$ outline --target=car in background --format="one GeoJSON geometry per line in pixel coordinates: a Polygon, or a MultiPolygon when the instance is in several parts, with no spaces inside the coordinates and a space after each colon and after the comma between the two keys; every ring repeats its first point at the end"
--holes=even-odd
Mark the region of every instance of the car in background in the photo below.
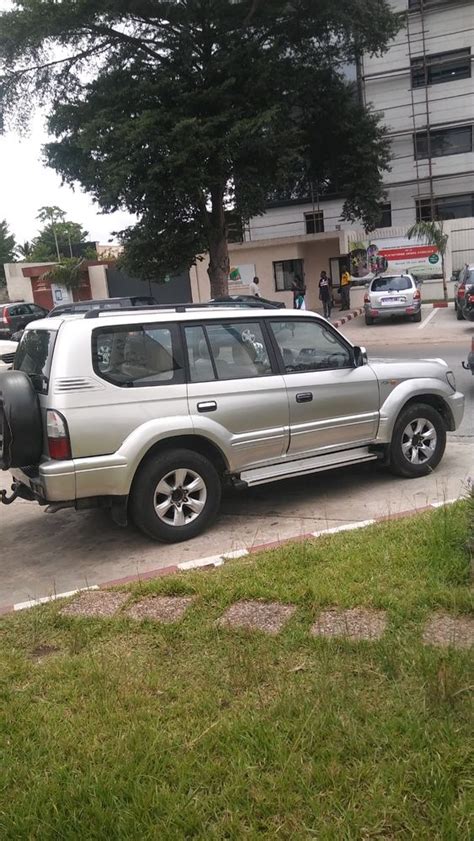
{"type": "Polygon", "coordinates": [[[16,341],[8,340],[4,340],[0,339],[0,372],[7,370],[13,365],[15,353],[18,346],[18,344],[16,341]]]}
{"type": "Polygon", "coordinates": [[[208,303],[223,305],[227,304],[239,307],[254,307],[262,309],[282,308],[286,308],[285,302],[279,301],[272,301],[265,298],[248,295],[228,295],[214,298],[208,303]]]}
{"type": "Polygon", "coordinates": [[[157,305],[157,301],[151,296],[125,296],[102,299],[93,299],[60,304],[54,307],[49,314],[52,317],[65,314],[72,314],[83,313],[96,309],[101,310],[140,307],[157,305]]]}
{"type": "Polygon", "coordinates": [[[42,319],[48,315],[49,311],[45,308],[32,303],[20,302],[10,302],[12,303],[0,304],[0,339],[11,339],[14,334],[22,330],[30,323],[37,320],[42,319]]]}
{"type": "Polygon", "coordinates": [[[465,319],[470,321],[474,321],[474,265],[467,265],[459,274],[458,280],[455,286],[455,304],[456,316],[459,321],[465,319]]]}
{"type": "Polygon", "coordinates": [[[404,316],[415,322],[421,322],[421,294],[412,275],[408,274],[393,275],[381,275],[373,278],[364,297],[365,323],[370,326],[377,320],[395,316],[404,316]]]}

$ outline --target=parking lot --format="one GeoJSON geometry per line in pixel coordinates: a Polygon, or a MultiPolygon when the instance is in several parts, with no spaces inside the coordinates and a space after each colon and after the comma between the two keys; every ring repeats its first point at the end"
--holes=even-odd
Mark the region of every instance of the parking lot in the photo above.
{"type": "MultiPolygon", "coordinates": [[[[431,476],[416,480],[396,479],[380,467],[368,464],[262,486],[247,491],[226,493],[218,521],[212,529],[192,541],[171,546],[152,543],[131,527],[124,530],[114,525],[104,513],[64,511],[48,515],[35,504],[22,501],[0,508],[0,541],[2,561],[0,579],[0,605],[10,604],[154,570],[184,561],[210,556],[346,523],[423,507],[429,503],[456,497],[465,490],[469,477],[474,475],[474,377],[461,367],[474,333],[474,325],[456,321],[452,310],[435,310],[425,305],[421,324],[394,322],[366,327],[362,318],[355,319],[341,329],[352,342],[366,346],[370,357],[446,357],[455,372],[459,389],[465,392],[467,401],[463,426],[449,440],[445,455],[439,467],[431,476]]],[[[1,485],[8,486],[7,474],[1,485]]]]}

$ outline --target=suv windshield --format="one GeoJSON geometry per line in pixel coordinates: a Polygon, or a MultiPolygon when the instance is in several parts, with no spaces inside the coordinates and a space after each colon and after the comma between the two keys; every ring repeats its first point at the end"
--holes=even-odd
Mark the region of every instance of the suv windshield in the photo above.
{"type": "Polygon", "coordinates": [[[406,276],[387,276],[373,279],[371,290],[374,292],[399,291],[412,289],[412,282],[410,277],[406,276]]]}
{"type": "Polygon", "coordinates": [[[36,391],[41,394],[47,394],[53,350],[57,332],[48,330],[26,330],[21,340],[15,355],[14,368],[28,374],[36,391]]]}

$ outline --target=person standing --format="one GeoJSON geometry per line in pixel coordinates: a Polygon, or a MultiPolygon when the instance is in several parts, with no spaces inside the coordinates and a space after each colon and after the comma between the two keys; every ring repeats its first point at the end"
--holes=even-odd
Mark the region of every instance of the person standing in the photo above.
{"type": "Polygon", "coordinates": [[[328,319],[330,318],[332,305],[332,288],[331,279],[327,275],[326,271],[322,270],[320,275],[319,286],[319,297],[323,305],[324,317],[328,319]]]}
{"type": "Polygon", "coordinates": [[[253,296],[258,297],[262,297],[260,296],[259,285],[259,279],[256,275],[250,284],[250,294],[253,296]]]}
{"type": "Polygon", "coordinates": [[[298,275],[296,275],[291,288],[293,293],[294,308],[299,309],[306,309],[305,303],[306,287],[302,278],[298,275]]]}
{"type": "Polygon", "coordinates": [[[342,273],[340,286],[341,294],[341,311],[346,310],[350,308],[350,275],[347,270],[342,273]]]}

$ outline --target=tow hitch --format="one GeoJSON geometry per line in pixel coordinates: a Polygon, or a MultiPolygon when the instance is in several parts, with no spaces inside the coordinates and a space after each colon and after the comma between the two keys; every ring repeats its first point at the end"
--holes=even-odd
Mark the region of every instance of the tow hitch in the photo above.
{"type": "Polygon", "coordinates": [[[19,496],[19,487],[16,483],[11,486],[12,494],[8,497],[8,491],[4,489],[0,491],[0,502],[6,505],[9,505],[15,501],[19,496]]]}

